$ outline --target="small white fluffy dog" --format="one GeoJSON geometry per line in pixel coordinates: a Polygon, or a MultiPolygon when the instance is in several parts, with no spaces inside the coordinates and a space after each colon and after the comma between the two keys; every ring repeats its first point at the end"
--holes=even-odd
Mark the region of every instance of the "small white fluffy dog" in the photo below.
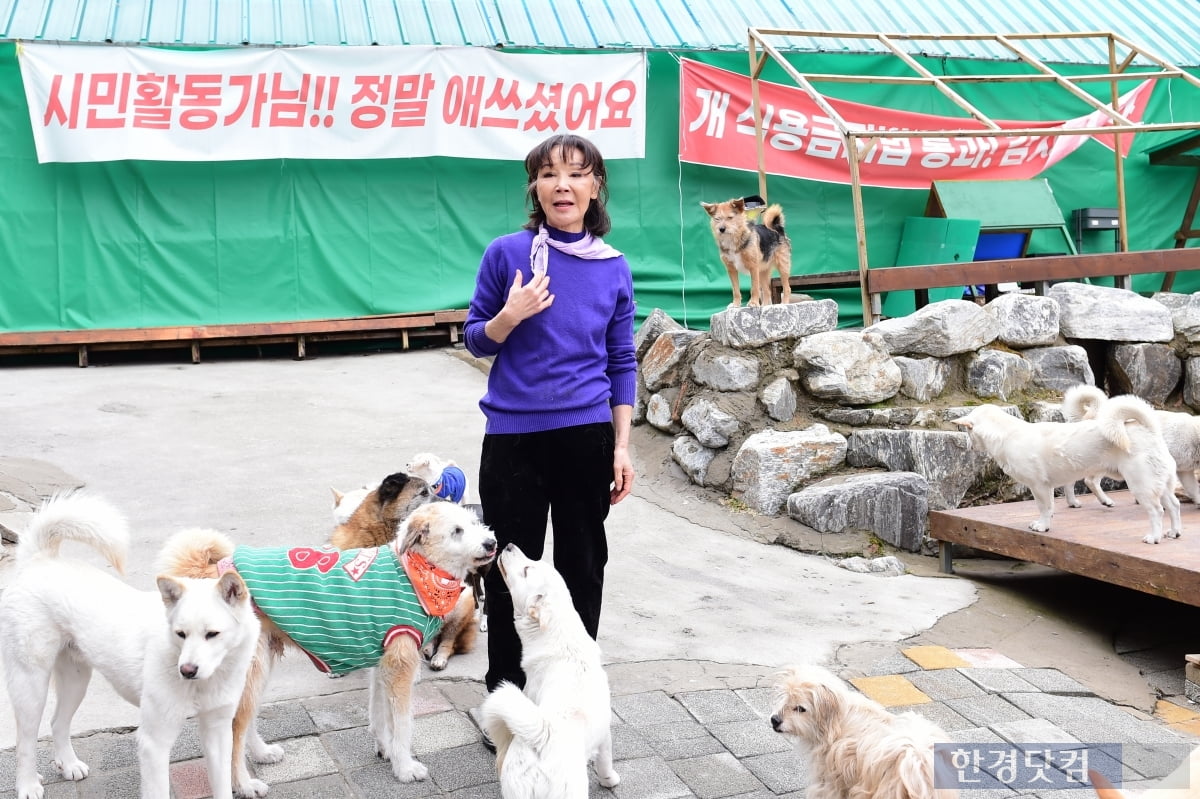
{"type": "Polygon", "coordinates": [[[423,480],[429,485],[434,494],[441,498],[460,504],[464,501],[469,489],[469,481],[465,473],[454,460],[442,458],[431,452],[423,452],[415,454],[405,467],[406,472],[423,480]]]}
{"type": "Polygon", "coordinates": [[[527,679],[524,693],[512,683],[502,682],[485,700],[481,708],[484,727],[497,749],[497,767],[504,799],[585,799],[588,795],[587,762],[593,758],[600,784],[611,788],[620,782],[612,764],[610,691],[597,643],[586,632],[561,575],[547,562],[530,560],[514,544],[507,545],[496,560],[513,599],[516,629],[523,645],[521,665],[527,679]]]}
{"type": "Polygon", "coordinates": [[[1112,474],[1122,476],[1136,500],[1148,513],[1151,530],[1142,540],[1156,545],[1162,539],[1164,506],[1170,523],[1165,536],[1180,537],[1180,505],[1173,491],[1175,464],[1164,441],[1154,411],[1144,400],[1132,395],[1122,395],[1102,404],[1095,419],[1069,424],[1050,422],[1030,423],[1013,416],[995,405],[985,404],[953,421],[968,432],[972,446],[984,448],[1010,478],[1028,487],[1035,499],[1040,515],[1028,528],[1041,532],[1048,531],[1053,513],[1054,488],[1063,486],[1069,505],[1079,507],[1072,490],[1076,479],[1090,480],[1099,475],[1112,474]]]}
{"type": "Polygon", "coordinates": [[[214,581],[158,576],[156,591],[138,591],[91,565],[59,559],[60,543],[73,540],[94,547],[120,572],[123,568],[129,536],[125,519],[112,505],[97,496],[80,493],[49,499],[35,516],[18,546],[16,574],[0,599],[0,647],[16,723],[16,799],[41,799],[44,791],[36,769],[38,732],[51,680],[58,698],[52,722],[54,764],[68,781],[87,778],[90,767],[77,757],[70,740],[70,722],[85,695],[93,669],[101,673],[123,699],[141,708],[137,735],[142,797],[156,799],[169,796],[169,754],[185,720],[193,714],[197,716],[213,797],[231,798],[232,722],[261,629],[244,584],[235,574],[214,581]]]}
{"type": "Polygon", "coordinates": [[[366,486],[344,492],[331,488],[333,499],[332,513],[335,526],[345,524],[369,493],[379,486],[366,486]]]}
{"type": "MultiPolygon", "coordinates": [[[[1169,451],[1176,464],[1176,475],[1185,492],[1194,504],[1200,507],[1200,485],[1196,477],[1196,469],[1200,467],[1200,417],[1188,413],[1159,410],[1154,410],[1169,451]]],[[[1098,408],[1109,400],[1102,390],[1093,385],[1079,384],[1070,388],[1065,392],[1062,403],[1063,416],[1069,423],[1095,418],[1098,408]]]]}
{"type": "Polygon", "coordinates": [[[947,734],[927,719],[913,712],[893,714],[874,701],[850,689],[830,671],[818,666],[795,666],[782,672],[775,686],[777,708],[769,720],[774,730],[792,738],[794,744],[808,755],[811,779],[807,799],[846,799],[853,796],[874,799],[927,799],[956,796],[953,790],[935,790],[934,745],[951,741],[947,734]]]}

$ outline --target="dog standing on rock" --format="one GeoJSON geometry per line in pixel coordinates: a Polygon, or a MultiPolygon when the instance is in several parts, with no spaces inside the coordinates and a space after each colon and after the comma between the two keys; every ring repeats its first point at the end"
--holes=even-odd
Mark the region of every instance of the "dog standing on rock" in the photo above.
{"type": "Polygon", "coordinates": [[[762,213],[761,222],[751,221],[747,216],[744,198],[737,198],[719,203],[700,203],[710,217],[711,229],[730,280],[732,292],[732,301],[729,307],[740,307],[742,302],[739,272],[748,274],[752,280],[748,306],[762,306],[771,305],[770,281],[772,268],[778,271],[782,285],[782,304],[790,303],[791,291],[789,280],[791,264],[791,242],[784,229],[784,215],[779,204],[771,204],[762,213]]]}

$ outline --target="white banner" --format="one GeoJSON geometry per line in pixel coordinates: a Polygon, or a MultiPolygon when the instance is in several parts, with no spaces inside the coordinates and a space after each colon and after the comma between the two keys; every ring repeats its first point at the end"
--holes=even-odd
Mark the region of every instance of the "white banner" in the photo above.
{"type": "Polygon", "coordinates": [[[354,159],[440,156],[509,160],[522,158],[539,141],[555,133],[575,133],[592,140],[607,159],[644,157],[646,68],[644,54],[510,54],[474,47],[325,47],[181,51],[134,47],[20,43],[18,55],[39,162],[77,162],[131,159],[189,161],[295,158],[354,159]]]}

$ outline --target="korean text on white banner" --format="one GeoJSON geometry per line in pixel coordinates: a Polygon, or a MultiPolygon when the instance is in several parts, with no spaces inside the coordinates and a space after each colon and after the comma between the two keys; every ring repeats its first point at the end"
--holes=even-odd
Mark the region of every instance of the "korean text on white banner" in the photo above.
{"type": "Polygon", "coordinates": [[[187,51],[152,48],[21,43],[18,55],[39,162],[75,162],[131,159],[188,161],[293,158],[365,159],[440,156],[489,159],[521,159],[536,142],[556,133],[575,133],[592,140],[609,159],[644,157],[646,69],[645,54],[513,54],[472,47],[313,47],[187,51]]]}
{"type": "MultiPolygon", "coordinates": [[[[1093,139],[1112,149],[1114,136],[1102,132],[1110,117],[1099,111],[1068,121],[994,121],[1003,129],[1097,128],[1094,135],[1027,136],[887,137],[887,131],[961,131],[983,129],[985,125],[973,119],[908,112],[825,97],[833,109],[853,130],[880,133],[860,165],[861,184],[876,187],[928,189],[932,180],[1015,180],[1032,178],[1093,139]]],[[[750,77],[682,58],[679,157],[681,161],[749,171],[758,171],[750,77]]],[[[801,88],[759,81],[766,173],[849,185],[851,177],[843,138],[830,118],[801,88]]],[[[1146,80],[1119,98],[1120,113],[1134,122],[1141,122],[1155,82],[1146,80]]],[[[1134,135],[1121,136],[1122,154],[1127,156],[1134,135]]]]}

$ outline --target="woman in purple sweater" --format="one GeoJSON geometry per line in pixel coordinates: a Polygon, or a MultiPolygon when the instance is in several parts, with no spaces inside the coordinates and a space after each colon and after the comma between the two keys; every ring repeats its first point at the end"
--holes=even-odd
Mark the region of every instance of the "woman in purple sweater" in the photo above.
{"type": "MultiPolygon", "coordinates": [[[[500,549],[512,541],[531,559],[543,557],[548,514],[554,530],[554,565],[565,579],[587,631],[596,638],[600,614],[604,572],[608,554],[604,523],[610,507],[630,493],[635,476],[628,448],[637,369],[633,338],[634,304],[631,270],[624,256],[599,238],[610,231],[605,164],[597,148],[586,139],[570,134],[553,136],[536,146],[525,158],[531,214],[521,231],[496,238],[484,252],[464,330],[466,348],[476,356],[495,356],[480,406],[486,417],[478,486],[485,521],[494,531],[500,549]]],[[[487,689],[492,691],[503,679],[524,687],[520,641],[514,628],[511,599],[497,568],[485,578],[489,612],[487,689]]]]}

